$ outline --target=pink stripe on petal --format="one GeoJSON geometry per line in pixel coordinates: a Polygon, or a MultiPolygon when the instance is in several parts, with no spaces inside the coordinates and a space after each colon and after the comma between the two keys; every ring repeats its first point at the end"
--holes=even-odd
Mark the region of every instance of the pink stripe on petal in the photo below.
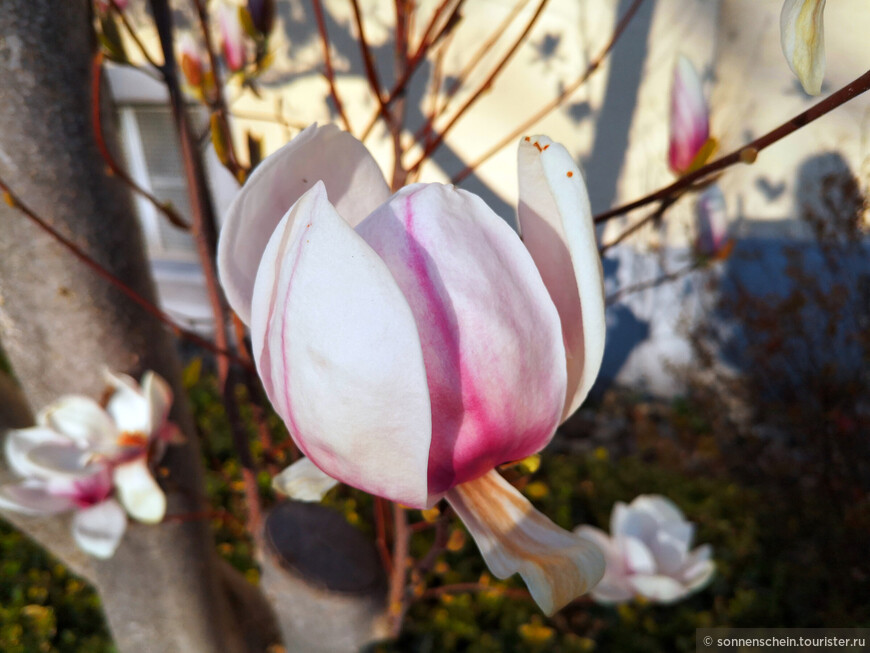
{"type": "Polygon", "coordinates": [[[709,137],[709,125],[708,110],[704,96],[701,81],[695,69],[687,58],[681,55],[675,67],[671,95],[669,162],[671,169],[678,174],[686,172],[709,137]]]}
{"type": "Polygon", "coordinates": [[[565,395],[564,351],[557,314],[531,259],[514,232],[477,197],[467,192],[438,184],[420,184],[404,188],[357,227],[357,231],[387,264],[413,311],[422,344],[432,408],[433,433],[428,473],[430,493],[434,496],[457,484],[479,477],[500,463],[524,457],[543,448],[555,432],[565,395]]]}

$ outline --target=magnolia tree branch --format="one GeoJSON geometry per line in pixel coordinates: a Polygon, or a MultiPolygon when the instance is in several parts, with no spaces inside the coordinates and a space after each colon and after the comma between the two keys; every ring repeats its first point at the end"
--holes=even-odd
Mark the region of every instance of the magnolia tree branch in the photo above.
{"type": "Polygon", "coordinates": [[[336,86],[334,69],[332,64],[331,49],[330,42],[324,16],[322,4],[321,0],[311,0],[317,26],[323,48],[324,68],[324,75],[328,83],[332,100],[346,131],[352,133],[352,129],[336,86]]]}
{"type": "MultiPolygon", "coordinates": [[[[712,175],[738,163],[753,163],[761,151],[870,89],[870,69],[864,74],[818,103],[755,140],[680,178],[671,184],[630,203],[616,207],[595,216],[595,222],[600,223],[624,214],[651,203],[672,197],[689,189],[694,185],[703,181],[712,175]]],[[[654,213],[641,221],[646,222],[654,218],[654,213]]]]}

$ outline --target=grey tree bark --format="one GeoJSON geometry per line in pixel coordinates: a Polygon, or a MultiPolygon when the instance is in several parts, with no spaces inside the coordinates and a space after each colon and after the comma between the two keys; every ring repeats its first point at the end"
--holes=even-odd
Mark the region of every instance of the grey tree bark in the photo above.
{"type": "MultiPolygon", "coordinates": [[[[153,303],[155,294],[129,194],[119,181],[106,176],[90,123],[90,62],[93,51],[88,0],[4,0],[0,6],[0,175],[39,215],[89,253],[100,264],[153,303]]],[[[200,512],[203,508],[202,471],[196,437],[180,385],[179,364],[172,339],[162,325],[93,272],[14,209],[4,204],[0,210],[0,338],[32,410],[68,392],[99,396],[103,390],[102,367],[139,376],[146,368],[155,370],[171,382],[177,397],[171,416],[188,436],[186,445],[170,447],[162,463],[170,474],[161,481],[168,497],[168,514],[200,512]]],[[[165,523],[155,527],[131,523],[117,554],[109,561],[81,560],[62,528],[39,530],[34,519],[15,522],[90,578],[98,589],[115,642],[121,651],[263,651],[273,633],[266,602],[243,585],[217,558],[206,522],[165,523]]]]}

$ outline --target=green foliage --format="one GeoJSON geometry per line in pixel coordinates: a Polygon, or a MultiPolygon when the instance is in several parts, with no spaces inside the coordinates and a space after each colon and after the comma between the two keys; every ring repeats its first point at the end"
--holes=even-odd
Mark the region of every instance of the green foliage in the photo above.
{"type": "Polygon", "coordinates": [[[5,653],[108,653],[115,651],[103,621],[99,600],[94,591],[43,550],[0,520],[0,649],[5,653]]]}

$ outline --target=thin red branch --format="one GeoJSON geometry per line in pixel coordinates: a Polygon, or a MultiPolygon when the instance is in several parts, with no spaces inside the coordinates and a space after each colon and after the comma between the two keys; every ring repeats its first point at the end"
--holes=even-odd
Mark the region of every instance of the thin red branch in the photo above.
{"type": "Polygon", "coordinates": [[[97,52],[92,61],[92,121],[97,148],[112,174],[126,184],[130,189],[144,197],[155,206],[157,210],[164,214],[171,223],[177,227],[186,231],[190,229],[190,225],[170,206],[166,204],[138,184],[116,161],[105,141],[102,126],[101,102],[102,98],[102,72],[103,52],[97,52]]]}
{"type": "Polygon", "coordinates": [[[113,11],[117,14],[129,35],[145,59],[150,65],[159,70],[161,67],[153,58],[140,39],[136,31],[127,19],[123,9],[118,4],[116,0],[110,0],[113,11]]]}
{"type": "Polygon", "coordinates": [[[393,566],[389,581],[388,604],[389,613],[392,619],[391,628],[391,636],[396,639],[400,634],[404,616],[408,606],[406,589],[407,563],[409,552],[410,536],[405,509],[394,502],[393,507],[394,526],[393,555],[393,566]]]}
{"type": "Polygon", "coordinates": [[[352,6],[366,75],[371,91],[375,98],[380,113],[389,126],[392,127],[392,119],[382,93],[382,89],[381,85],[370,47],[367,40],[365,33],[363,20],[358,0],[350,0],[352,6]]]}
{"type": "MultiPolygon", "coordinates": [[[[384,104],[389,108],[399,97],[403,96],[408,83],[423,61],[431,46],[441,38],[444,30],[457,19],[463,0],[458,1],[441,31],[433,37],[432,33],[440,16],[446,8],[453,0],[445,0],[437,7],[421,38],[421,42],[413,55],[408,62],[405,70],[390,90],[384,104]]],[[[359,140],[365,140],[368,136],[382,113],[379,108],[369,120],[359,140]]]]}
{"type": "Polygon", "coordinates": [[[216,354],[241,363],[232,352],[218,346],[195,333],[180,326],[170,317],[160,309],[114,275],[73,242],[59,232],[44,219],[37,214],[16,195],[4,180],[0,179],[0,188],[3,192],[6,203],[12,207],[17,209],[39,227],[51,236],[97,275],[117,288],[148,313],[170,328],[173,334],[216,354]]]}
{"type": "Polygon", "coordinates": [[[506,17],[468,60],[466,64],[455,77],[445,94],[443,101],[439,108],[436,101],[434,109],[429,112],[426,122],[418,129],[414,140],[420,140],[429,136],[435,120],[446,111],[452,99],[464,85],[472,71],[483,59],[501,37],[505,34],[516,17],[530,0],[520,0],[512,8],[506,17]]]}
{"type": "Polygon", "coordinates": [[[751,142],[680,178],[673,183],[635,201],[614,208],[595,216],[595,222],[599,223],[659,200],[671,197],[676,193],[684,190],[711,175],[740,162],[752,163],[760,152],[792,133],[823,116],[845,103],[870,89],[870,69],[864,74],[805,111],[751,142]]]}
{"type": "Polygon", "coordinates": [[[549,0],[541,0],[534,14],[523,31],[480,87],[475,91],[471,95],[433,139],[425,147],[423,152],[417,161],[407,169],[409,173],[415,172],[441,144],[449,131],[457,122],[484,93],[490,89],[498,75],[502,71],[534,26],[549,0]]]}
{"type": "Polygon", "coordinates": [[[376,538],[375,537],[376,544],[384,569],[388,575],[392,575],[393,565],[393,561],[390,554],[387,539],[386,516],[384,514],[389,504],[389,502],[379,497],[374,497],[374,518],[376,538]]]}
{"type": "Polygon", "coordinates": [[[599,54],[590,62],[584,72],[572,83],[565,88],[562,93],[517,127],[456,175],[452,178],[451,183],[457,184],[466,178],[478,167],[503,148],[514,141],[551,112],[560,106],[597,71],[624,32],[644,0],[635,0],[617,24],[609,41],[599,54]]]}
{"type": "Polygon", "coordinates": [[[345,130],[352,133],[351,126],[346,114],[335,83],[335,75],[332,63],[330,42],[324,17],[321,0],[312,0],[312,4],[323,49],[324,65],[324,75],[328,83],[332,100],[344,126],[345,130]]]}
{"type": "Polygon", "coordinates": [[[661,275],[655,278],[636,283],[622,288],[610,295],[606,297],[606,304],[611,305],[628,295],[650,289],[677,280],[702,266],[700,261],[693,261],[692,263],[672,272],[661,275]]]}

